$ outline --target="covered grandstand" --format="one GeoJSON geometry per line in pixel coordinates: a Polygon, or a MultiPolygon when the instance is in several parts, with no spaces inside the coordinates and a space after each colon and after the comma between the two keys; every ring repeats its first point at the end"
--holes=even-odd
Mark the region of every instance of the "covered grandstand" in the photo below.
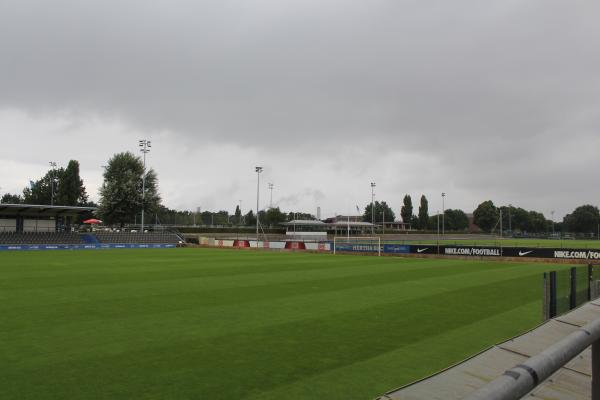
{"type": "Polygon", "coordinates": [[[57,206],[22,204],[8,204],[0,203],[0,249],[42,249],[44,245],[50,248],[103,248],[115,245],[131,247],[151,245],[155,247],[163,245],[169,247],[182,243],[182,239],[177,233],[164,231],[143,233],[137,232],[111,231],[79,232],[81,217],[90,217],[97,209],[93,207],[57,206]]]}
{"type": "Polygon", "coordinates": [[[20,204],[10,204],[0,203],[0,232],[7,233],[32,233],[30,232],[43,233],[71,232],[77,222],[78,217],[92,214],[97,209],[92,207],[58,206],[42,205],[20,204]]]}

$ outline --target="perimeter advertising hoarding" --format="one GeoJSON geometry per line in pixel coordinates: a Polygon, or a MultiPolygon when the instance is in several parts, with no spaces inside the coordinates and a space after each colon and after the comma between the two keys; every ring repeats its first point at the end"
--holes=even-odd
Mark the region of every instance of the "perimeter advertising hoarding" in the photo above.
{"type": "Polygon", "coordinates": [[[553,248],[506,247],[493,247],[465,246],[438,246],[434,245],[428,246],[425,245],[421,246],[410,245],[410,253],[417,254],[432,254],[449,255],[473,257],[494,257],[539,258],[570,259],[600,260],[600,250],[592,249],[575,249],[553,248]]]}
{"type": "Polygon", "coordinates": [[[407,254],[411,252],[411,246],[409,245],[387,244],[383,244],[383,252],[385,253],[400,254],[407,254]]]}
{"type": "Polygon", "coordinates": [[[0,245],[0,251],[7,250],[7,251],[16,250],[71,250],[94,249],[108,249],[121,248],[125,249],[152,248],[175,248],[176,244],[83,244],[79,245],[76,244],[72,245],[0,245]]]}
{"type": "Polygon", "coordinates": [[[363,253],[374,252],[378,252],[378,244],[358,243],[336,243],[335,248],[336,252],[358,252],[363,253]]]}

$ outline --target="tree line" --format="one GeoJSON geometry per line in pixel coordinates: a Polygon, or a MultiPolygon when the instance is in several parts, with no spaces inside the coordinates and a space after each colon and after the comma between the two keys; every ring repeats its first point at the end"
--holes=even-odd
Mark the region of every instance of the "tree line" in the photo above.
{"type": "MultiPolygon", "coordinates": [[[[99,191],[98,215],[106,224],[121,225],[140,223],[139,215],[144,208],[148,223],[187,225],[251,226],[256,224],[256,214],[252,209],[243,215],[238,204],[233,214],[223,210],[199,212],[173,210],[162,205],[158,189],[158,178],[153,168],[145,169],[141,158],[130,152],[114,154],[104,168],[102,185],[99,191]]],[[[596,233],[600,228],[600,213],[598,207],[588,204],[577,207],[572,213],[566,215],[560,223],[546,219],[542,213],[513,206],[496,206],[490,199],[478,205],[473,214],[473,223],[485,232],[503,231],[535,233],[552,232],[596,233]]],[[[31,181],[20,194],[5,193],[1,199],[1,203],[26,204],[46,204],[96,207],[94,203],[89,201],[85,186],[80,176],[80,166],[78,161],[70,160],[65,168],[50,168],[42,177],[31,181]]],[[[445,231],[468,231],[470,219],[462,209],[445,209],[442,215],[430,215],[428,200],[425,195],[421,195],[416,215],[411,196],[407,194],[404,198],[399,212],[403,222],[411,225],[411,229],[435,231],[442,220],[445,231]]],[[[274,226],[297,219],[315,219],[312,214],[301,212],[283,212],[278,206],[259,211],[260,222],[265,226],[274,226]]],[[[378,224],[395,221],[396,215],[386,201],[375,201],[364,208],[362,219],[366,222],[373,221],[378,224]]]]}
{"type": "Polygon", "coordinates": [[[89,206],[88,196],[83,181],[80,176],[80,166],[78,161],[74,160],[70,160],[65,168],[51,168],[41,177],[36,180],[31,180],[28,185],[23,189],[22,194],[15,194],[7,193],[2,196],[1,203],[24,204],[31,204],[75,206],[89,206]]]}
{"type": "MultiPolygon", "coordinates": [[[[417,213],[415,216],[411,196],[407,194],[403,197],[403,202],[400,209],[400,215],[403,223],[410,224],[411,229],[422,230],[436,230],[438,226],[438,222],[441,223],[443,217],[436,215],[429,215],[429,206],[428,201],[425,195],[421,196],[417,213]]],[[[395,214],[385,201],[375,201],[372,208],[371,204],[366,206],[363,215],[363,221],[368,222],[374,221],[376,223],[392,222],[395,221],[395,214]],[[373,220],[372,209],[375,208],[375,215],[373,220]]],[[[467,231],[469,224],[468,218],[464,211],[457,209],[446,209],[443,214],[444,228],[449,231],[467,231]]]]}
{"type": "Polygon", "coordinates": [[[502,225],[502,230],[514,232],[529,232],[533,233],[554,232],[592,233],[597,234],[600,229],[600,212],[597,206],[587,204],[578,207],[572,212],[566,215],[561,222],[557,222],[546,219],[542,213],[536,211],[528,210],[510,205],[497,207],[491,200],[487,200],[478,205],[474,213],[474,223],[484,231],[497,231],[502,225]]]}
{"type": "MultiPolygon", "coordinates": [[[[89,201],[84,183],[80,176],[79,162],[71,159],[65,168],[51,168],[41,177],[32,181],[23,189],[22,194],[5,193],[0,199],[1,203],[98,207],[97,216],[110,225],[140,224],[140,212],[144,209],[147,223],[182,225],[208,225],[251,226],[256,224],[256,215],[252,209],[243,215],[238,204],[234,214],[222,210],[215,212],[208,211],[198,212],[174,210],[162,205],[158,189],[158,179],[155,171],[151,168],[145,170],[142,159],[129,152],[114,154],[104,167],[102,185],[99,191],[99,204],[89,201]]],[[[259,211],[259,217],[262,225],[273,226],[295,219],[314,219],[313,215],[302,212],[283,212],[277,207],[259,211]]]]}
{"type": "MultiPolygon", "coordinates": [[[[478,205],[473,214],[473,223],[484,232],[499,232],[501,228],[504,232],[517,233],[545,233],[549,232],[598,233],[600,229],[600,213],[598,207],[589,204],[577,207],[572,213],[566,215],[562,221],[558,222],[547,219],[541,212],[528,210],[510,205],[497,207],[490,199],[478,205]]],[[[415,215],[411,196],[406,194],[400,208],[400,216],[403,222],[411,225],[411,229],[435,231],[443,227],[447,231],[465,232],[469,230],[469,216],[461,209],[445,209],[442,214],[430,215],[428,200],[424,194],[420,198],[418,211],[415,215]]],[[[379,223],[394,221],[395,214],[385,201],[374,201],[373,206],[369,203],[365,208],[363,214],[363,221],[379,223]],[[373,217],[373,207],[375,214],[373,217]]]]}

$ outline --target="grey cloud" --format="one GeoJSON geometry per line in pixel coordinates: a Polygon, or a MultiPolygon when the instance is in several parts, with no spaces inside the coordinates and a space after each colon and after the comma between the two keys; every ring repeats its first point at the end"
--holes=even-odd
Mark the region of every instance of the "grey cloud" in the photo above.
{"type": "MultiPolygon", "coordinates": [[[[309,149],[314,155],[310,162],[347,169],[344,158],[329,160],[324,156],[354,145],[364,152],[353,167],[362,174],[367,172],[370,158],[406,151],[440,163],[451,184],[484,197],[501,191],[533,200],[542,187],[547,192],[553,179],[564,179],[569,190],[592,177],[599,164],[595,155],[556,154],[556,149],[567,148],[574,142],[590,142],[600,127],[600,53],[599,2],[578,0],[494,1],[340,1],[282,1],[268,0],[80,2],[18,0],[0,4],[0,105],[42,113],[62,112],[120,119],[149,134],[168,131],[186,147],[201,142],[224,143],[266,151],[289,152],[309,149]],[[578,168],[577,178],[567,171],[578,168]]],[[[413,173],[431,179],[430,167],[416,168],[413,173]]],[[[235,193],[235,185],[224,191],[235,193]]],[[[68,129],[77,133],[77,124],[68,129]]]]}

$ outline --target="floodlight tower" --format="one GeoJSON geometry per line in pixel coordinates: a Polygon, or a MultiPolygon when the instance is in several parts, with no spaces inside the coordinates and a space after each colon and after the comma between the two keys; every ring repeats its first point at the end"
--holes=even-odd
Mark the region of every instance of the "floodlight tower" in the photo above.
{"type": "Polygon", "coordinates": [[[51,204],[53,207],[54,195],[54,187],[55,173],[55,169],[57,165],[57,163],[53,161],[50,161],[49,164],[51,167],[52,174],[51,175],[51,204]]]}
{"type": "Polygon", "coordinates": [[[445,209],[444,202],[446,195],[445,191],[441,193],[442,201],[442,236],[444,236],[445,232],[445,209]]]}
{"type": "Polygon", "coordinates": [[[272,201],[273,187],[274,187],[273,183],[268,183],[268,187],[270,190],[270,207],[268,208],[272,208],[272,201]]]}
{"type": "Polygon", "coordinates": [[[151,141],[144,139],[139,140],[139,144],[140,150],[143,154],[143,168],[142,185],[143,183],[142,190],[142,202],[141,223],[141,232],[144,233],[144,224],[145,202],[145,191],[146,169],[146,154],[150,152],[151,141]]]}
{"type": "Polygon", "coordinates": [[[255,170],[257,174],[257,193],[256,214],[256,247],[258,247],[259,229],[259,197],[260,177],[260,173],[263,171],[263,167],[259,166],[258,165],[255,169],[255,170]]]}
{"type": "Polygon", "coordinates": [[[374,218],[375,214],[374,203],[374,188],[376,185],[376,183],[375,182],[371,182],[370,184],[372,191],[372,200],[371,204],[372,208],[371,207],[372,219],[372,236],[374,236],[374,218]]]}

